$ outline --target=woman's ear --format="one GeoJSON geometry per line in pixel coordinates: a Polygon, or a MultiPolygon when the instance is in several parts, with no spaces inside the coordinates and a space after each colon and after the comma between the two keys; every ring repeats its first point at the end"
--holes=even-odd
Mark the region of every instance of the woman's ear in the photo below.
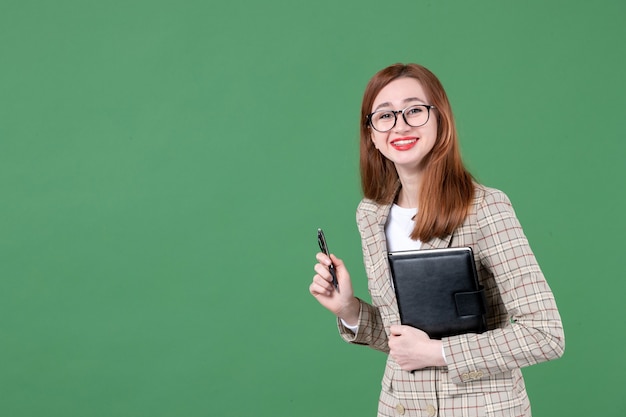
{"type": "Polygon", "coordinates": [[[374,136],[370,127],[369,134],[369,138],[375,148],[378,149],[378,147],[376,141],[374,140],[374,136]]]}

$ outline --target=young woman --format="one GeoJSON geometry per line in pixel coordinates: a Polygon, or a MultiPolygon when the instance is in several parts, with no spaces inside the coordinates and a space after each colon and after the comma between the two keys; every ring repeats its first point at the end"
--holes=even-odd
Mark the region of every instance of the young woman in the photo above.
{"type": "Polygon", "coordinates": [[[388,354],[378,409],[378,416],[531,416],[530,406],[520,368],[560,357],[564,350],[564,333],[554,297],[538,265],[507,196],[503,192],[475,183],[462,164],[451,107],[441,83],[428,69],[415,64],[396,64],[381,70],[370,81],[365,90],[361,111],[360,158],[363,198],[356,211],[372,305],[354,296],[349,271],[339,258],[318,253],[314,276],[309,290],[319,303],[337,316],[341,337],[350,343],[366,345],[388,354]],[[485,287],[488,313],[487,331],[481,334],[466,334],[435,340],[419,329],[401,325],[387,257],[389,251],[442,248],[447,247],[472,247],[481,286],[485,287]],[[339,290],[335,290],[329,270],[331,263],[335,265],[339,290]]]}

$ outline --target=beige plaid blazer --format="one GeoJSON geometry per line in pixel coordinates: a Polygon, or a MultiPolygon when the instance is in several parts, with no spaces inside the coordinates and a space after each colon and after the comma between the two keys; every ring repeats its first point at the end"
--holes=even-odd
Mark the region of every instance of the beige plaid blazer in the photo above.
{"type": "MultiPolygon", "coordinates": [[[[428,368],[411,372],[404,371],[389,356],[386,364],[379,403],[378,416],[501,416],[506,417],[531,416],[530,406],[520,368],[560,357],[564,350],[564,335],[561,321],[553,295],[537,263],[508,198],[503,192],[476,184],[476,191],[471,211],[464,223],[453,234],[442,239],[436,238],[422,244],[422,249],[469,246],[473,249],[480,282],[485,288],[488,305],[487,332],[449,337],[442,340],[448,366],[428,368]]],[[[364,198],[357,210],[357,221],[362,240],[362,248],[372,305],[362,301],[357,334],[339,324],[341,336],[350,343],[366,345],[388,354],[388,334],[390,325],[400,323],[395,294],[391,282],[384,227],[390,210],[390,205],[382,206],[364,198]]]]}

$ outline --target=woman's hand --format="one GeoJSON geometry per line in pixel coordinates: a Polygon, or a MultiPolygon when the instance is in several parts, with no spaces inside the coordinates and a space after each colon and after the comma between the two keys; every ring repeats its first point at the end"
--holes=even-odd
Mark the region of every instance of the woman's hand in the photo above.
{"type": "Polygon", "coordinates": [[[446,364],[443,355],[442,346],[442,342],[439,340],[430,339],[426,333],[413,327],[404,325],[392,325],[390,328],[390,334],[388,342],[390,350],[390,354],[403,370],[407,371],[411,371],[433,366],[445,366],[446,364]]]}
{"type": "Polygon", "coordinates": [[[317,299],[319,303],[345,322],[351,325],[356,325],[358,321],[360,307],[360,303],[354,296],[350,276],[342,260],[331,254],[330,258],[322,253],[317,253],[316,258],[318,262],[314,267],[316,273],[309,288],[310,293],[317,299]],[[329,270],[331,259],[336,271],[338,286],[338,290],[335,289],[332,283],[332,277],[329,270]]]}

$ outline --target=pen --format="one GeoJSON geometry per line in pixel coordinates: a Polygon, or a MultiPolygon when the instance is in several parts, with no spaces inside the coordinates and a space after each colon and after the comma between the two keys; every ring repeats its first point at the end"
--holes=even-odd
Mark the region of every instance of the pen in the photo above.
{"type": "MultiPolygon", "coordinates": [[[[330,255],[324,234],[321,228],[318,228],[318,243],[321,251],[329,257],[330,255]]],[[[329,268],[332,278],[332,283],[335,289],[339,291],[335,268],[331,260],[329,268]]]]}

